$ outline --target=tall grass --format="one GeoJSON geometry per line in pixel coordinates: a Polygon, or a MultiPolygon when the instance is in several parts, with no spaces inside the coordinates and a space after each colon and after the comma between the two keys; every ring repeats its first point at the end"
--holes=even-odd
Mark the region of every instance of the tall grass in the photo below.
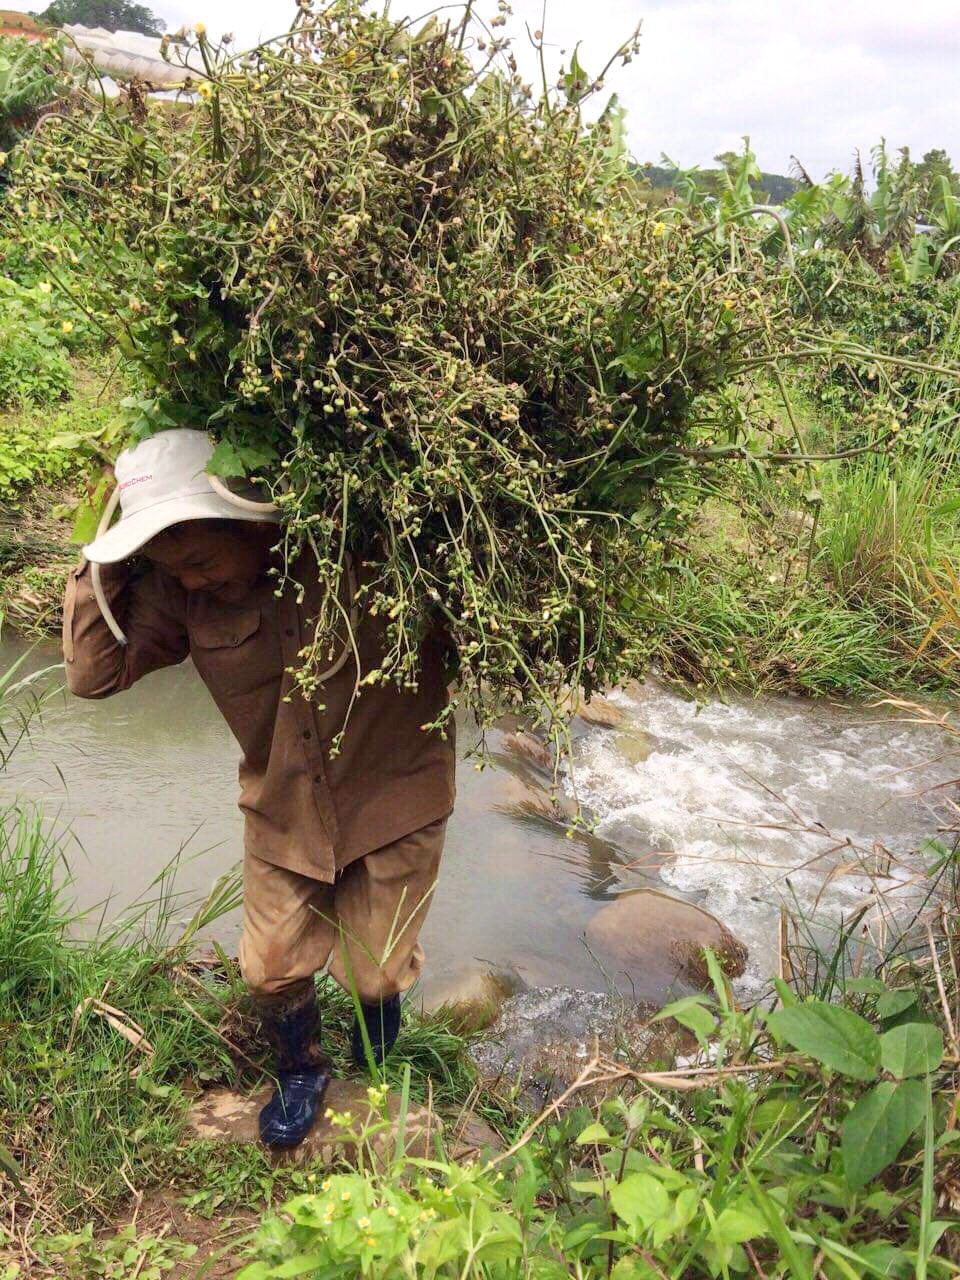
{"type": "MultiPolygon", "coordinates": [[[[880,690],[954,692],[960,687],[957,626],[944,609],[943,596],[956,590],[949,574],[960,559],[960,414],[942,379],[930,373],[912,390],[911,415],[904,424],[902,447],[819,464],[817,479],[820,500],[815,522],[804,495],[806,484],[773,486],[766,477],[744,473],[732,504],[719,511],[715,502],[701,508],[693,536],[693,556],[676,574],[667,594],[671,623],[659,655],[668,672],[715,687],[730,682],[760,690],[865,696],[880,690]]],[[[811,452],[842,451],[858,427],[840,412],[819,409],[801,387],[793,387],[791,412],[811,452]]],[[[960,361],[960,314],[942,351],[944,361],[960,361]]],[[[771,416],[779,411],[770,397],[771,416]]]]}
{"type": "Polygon", "coordinates": [[[0,1051],[0,1139],[19,1164],[26,1200],[51,1215],[85,1206],[95,1213],[145,1178],[158,1155],[175,1142],[186,1099],[178,1085],[188,1073],[197,1078],[234,1074],[233,1064],[225,1047],[211,1029],[222,1013],[215,998],[194,993],[188,1008],[161,963],[162,951],[143,937],[114,930],[88,941],[75,938],[59,844],[38,811],[18,805],[0,815],[0,1022],[4,1029],[0,1051]]]}
{"type": "Polygon", "coordinates": [[[894,646],[899,647],[908,662],[915,662],[908,672],[922,684],[936,683],[937,672],[950,682],[950,651],[938,640],[923,646],[923,641],[938,613],[937,584],[944,581],[944,566],[955,566],[960,556],[960,416],[954,411],[952,397],[920,397],[916,418],[908,423],[909,448],[894,455],[869,454],[853,462],[828,465],[821,476],[823,499],[818,546],[818,565],[852,606],[876,610],[884,620],[894,646]]]}

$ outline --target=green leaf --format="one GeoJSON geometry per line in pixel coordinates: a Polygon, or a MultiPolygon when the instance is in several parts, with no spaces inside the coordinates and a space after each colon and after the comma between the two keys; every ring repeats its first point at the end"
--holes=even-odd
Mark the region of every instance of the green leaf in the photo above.
{"type": "Polygon", "coordinates": [[[713,1229],[714,1237],[724,1245],[739,1243],[753,1238],[766,1232],[765,1220],[757,1214],[742,1209],[726,1208],[719,1214],[713,1229]]]}
{"type": "Polygon", "coordinates": [[[846,981],[845,990],[850,993],[881,995],[886,992],[886,987],[880,979],[870,976],[863,976],[846,981]]]}
{"type": "Polygon", "coordinates": [[[832,1070],[856,1079],[869,1080],[875,1078],[880,1060],[879,1038],[866,1020],[851,1011],[819,1001],[811,1001],[796,1007],[777,1011],[767,1016],[767,1027],[777,1039],[808,1055],[832,1070]]]}
{"type": "Polygon", "coordinates": [[[924,1109],[924,1088],[921,1082],[912,1080],[904,1083],[883,1082],[862,1097],[846,1116],[841,1127],[841,1149],[846,1180],[853,1189],[860,1189],[894,1160],[910,1136],[922,1122],[924,1109]]]}
{"type": "Polygon", "coordinates": [[[208,472],[221,477],[242,476],[247,475],[247,469],[240,455],[233,445],[227,441],[221,440],[216,444],[207,466],[208,472]]]}
{"type": "Polygon", "coordinates": [[[794,1280],[810,1280],[811,1272],[808,1259],[804,1252],[795,1240],[785,1222],[782,1206],[774,1200],[762,1187],[750,1170],[746,1167],[744,1175],[753,1195],[758,1211],[762,1214],[770,1234],[777,1244],[790,1269],[790,1273],[794,1280]]]}
{"type": "Polygon", "coordinates": [[[631,1227],[647,1227],[667,1215],[670,1205],[669,1196],[659,1181],[647,1173],[632,1173],[610,1190],[610,1202],[618,1216],[631,1227]]]}
{"type": "Polygon", "coordinates": [[[892,1280],[910,1280],[914,1273],[912,1263],[908,1254],[884,1241],[872,1241],[856,1249],[856,1255],[869,1269],[869,1274],[881,1277],[888,1277],[892,1280]]]}
{"type": "Polygon", "coordinates": [[[923,1023],[905,1023],[886,1032],[881,1036],[880,1045],[881,1062],[884,1070],[899,1079],[927,1074],[939,1068],[943,1056],[943,1041],[941,1031],[935,1025],[923,1023]]]}
{"type": "Polygon", "coordinates": [[[311,1273],[315,1273],[328,1263],[329,1259],[321,1254],[303,1254],[285,1261],[271,1268],[266,1274],[273,1280],[288,1280],[293,1277],[297,1277],[311,1273]]]}
{"type": "Polygon", "coordinates": [[[596,1179],[589,1180],[574,1180],[569,1183],[570,1187],[579,1194],[590,1195],[602,1195],[604,1188],[603,1183],[596,1179]]]}
{"type": "Polygon", "coordinates": [[[593,1123],[589,1125],[578,1134],[576,1141],[578,1145],[584,1145],[601,1142],[608,1143],[613,1141],[610,1134],[601,1123],[593,1123]]]}
{"type": "Polygon", "coordinates": [[[10,1177],[18,1191],[23,1192],[22,1171],[15,1158],[5,1145],[0,1144],[0,1170],[4,1171],[10,1177]]]}
{"type": "Polygon", "coordinates": [[[796,995],[792,990],[782,979],[774,978],[773,984],[782,1005],[787,1008],[797,1007],[799,1001],[796,995]]]}
{"type": "Polygon", "coordinates": [[[171,1096],[178,1090],[174,1084],[159,1084],[148,1076],[142,1074],[137,1076],[136,1084],[138,1089],[150,1096],[159,1099],[163,1099],[171,1096]]]}
{"type": "Polygon", "coordinates": [[[714,1018],[704,1006],[708,998],[701,995],[692,995],[675,1001],[663,1007],[651,1021],[655,1021],[672,1018],[693,1033],[702,1045],[716,1029],[716,1022],[714,1018]]]}
{"type": "Polygon", "coordinates": [[[100,516],[100,512],[89,503],[82,503],[76,510],[69,540],[74,543],[83,544],[89,543],[96,537],[100,516]]]}
{"type": "Polygon", "coordinates": [[[579,43],[573,52],[569,72],[564,73],[563,78],[565,93],[568,101],[572,103],[578,101],[585,96],[590,84],[590,79],[587,73],[579,62],[577,51],[579,47],[579,43]]]}
{"type": "Polygon", "coordinates": [[[894,1017],[916,1004],[917,998],[916,992],[908,989],[898,989],[886,992],[878,998],[876,1006],[877,1016],[884,1020],[894,1017]]]}

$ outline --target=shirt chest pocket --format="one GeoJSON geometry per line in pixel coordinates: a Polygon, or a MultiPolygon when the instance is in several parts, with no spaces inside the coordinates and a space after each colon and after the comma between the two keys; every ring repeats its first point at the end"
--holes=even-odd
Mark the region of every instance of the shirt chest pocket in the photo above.
{"type": "Polygon", "coordinates": [[[260,607],[221,613],[214,617],[194,619],[189,626],[191,653],[196,668],[216,700],[249,694],[281,676],[282,662],[276,638],[272,639],[264,625],[260,607]]]}

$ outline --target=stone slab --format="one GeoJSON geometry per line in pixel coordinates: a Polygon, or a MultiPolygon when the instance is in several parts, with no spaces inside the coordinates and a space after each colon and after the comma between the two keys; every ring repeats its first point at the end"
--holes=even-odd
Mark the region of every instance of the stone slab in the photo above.
{"type": "MultiPolygon", "coordinates": [[[[317,1161],[327,1165],[338,1159],[350,1159],[364,1129],[379,1126],[366,1140],[374,1156],[392,1156],[395,1150],[398,1126],[399,1096],[388,1095],[386,1121],[375,1113],[367,1096],[367,1085],[358,1081],[332,1080],[313,1128],[301,1145],[290,1152],[275,1152],[275,1161],[299,1164],[317,1161]],[[337,1125],[325,1115],[327,1109],[338,1114],[350,1113],[351,1121],[346,1127],[337,1125]]],[[[213,1142],[258,1142],[258,1114],[271,1095],[272,1086],[268,1085],[256,1092],[247,1093],[219,1087],[207,1091],[194,1101],[187,1116],[186,1134],[190,1138],[213,1142]]],[[[410,1157],[425,1158],[432,1155],[435,1136],[444,1129],[440,1118],[423,1106],[412,1103],[408,1108],[404,1134],[405,1150],[410,1157]]]]}

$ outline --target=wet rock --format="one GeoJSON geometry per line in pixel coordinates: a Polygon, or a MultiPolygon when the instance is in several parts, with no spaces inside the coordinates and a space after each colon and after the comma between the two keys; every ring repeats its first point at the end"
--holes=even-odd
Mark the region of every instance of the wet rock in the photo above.
{"type": "Polygon", "coordinates": [[[645,735],[638,731],[621,733],[616,736],[615,743],[618,752],[628,764],[635,765],[642,763],[649,756],[651,748],[649,741],[645,735]]]}
{"type": "Polygon", "coordinates": [[[557,986],[530,990],[509,998],[502,1007],[500,1016],[483,1041],[470,1050],[482,1078],[507,1086],[518,1084],[521,1102],[534,1110],[557,1096],[575,1079],[597,1050],[603,1056],[646,1065],[672,1060],[676,1037],[676,1029],[665,1023],[649,1024],[655,1007],[630,1005],[608,994],[557,986]]]}
{"type": "Polygon", "coordinates": [[[603,695],[594,693],[588,701],[583,698],[582,694],[572,693],[566,697],[565,703],[571,714],[587,724],[607,728],[616,728],[623,724],[626,719],[626,714],[622,708],[603,695]]]}
{"type": "Polygon", "coordinates": [[[737,978],[745,971],[747,948],[712,914],[692,904],[652,889],[642,889],[622,896],[598,911],[589,922],[586,931],[588,945],[627,970],[643,975],[663,968],[666,959],[674,966],[677,974],[697,986],[709,986],[710,979],[702,953],[707,947],[714,951],[728,977],[737,978]]]}
{"type": "Polygon", "coordinates": [[[502,1138],[489,1123],[473,1111],[469,1110],[450,1122],[447,1144],[447,1150],[451,1159],[463,1162],[480,1159],[497,1153],[503,1150],[505,1145],[502,1138]]]}
{"type": "Polygon", "coordinates": [[[503,749],[513,756],[541,771],[553,771],[552,755],[550,745],[529,732],[522,731],[506,735],[503,740],[503,749]]]}
{"type": "Polygon", "coordinates": [[[459,972],[431,982],[421,1001],[421,1007],[427,1013],[443,1010],[451,1019],[454,1026],[463,1033],[482,1030],[495,1021],[505,1000],[519,990],[524,984],[518,973],[512,972],[497,972],[487,969],[459,972]]]}
{"type": "Polygon", "coordinates": [[[553,823],[567,822],[576,813],[576,806],[572,799],[561,791],[553,799],[544,788],[503,772],[498,789],[499,793],[495,806],[499,811],[510,814],[545,819],[553,823]]]}
{"type": "MultiPolygon", "coordinates": [[[[352,1157],[364,1128],[380,1123],[380,1116],[373,1111],[366,1093],[367,1086],[357,1081],[333,1080],[329,1086],[323,1106],[311,1131],[300,1146],[289,1152],[275,1152],[274,1163],[304,1164],[315,1160],[325,1164],[352,1157]],[[352,1122],[346,1127],[336,1126],[324,1114],[327,1109],[339,1114],[350,1112],[352,1122]]],[[[225,1088],[215,1088],[206,1092],[191,1105],[186,1122],[186,1137],[213,1142],[258,1142],[258,1114],[271,1095],[272,1085],[253,1093],[243,1093],[225,1088]]],[[[426,1158],[432,1153],[434,1136],[442,1130],[442,1121],[426,1107],[411,1104],[408,1108],[404,1136],[406,1153],[414,1158],[426,1158]]],[[[367,1138],[366,1144],[374,1158],[391,1154],[395,1150],[399,1109],[399,1095],[389,1095],[387,1101],[388,1125],[367,1138]]]]}

